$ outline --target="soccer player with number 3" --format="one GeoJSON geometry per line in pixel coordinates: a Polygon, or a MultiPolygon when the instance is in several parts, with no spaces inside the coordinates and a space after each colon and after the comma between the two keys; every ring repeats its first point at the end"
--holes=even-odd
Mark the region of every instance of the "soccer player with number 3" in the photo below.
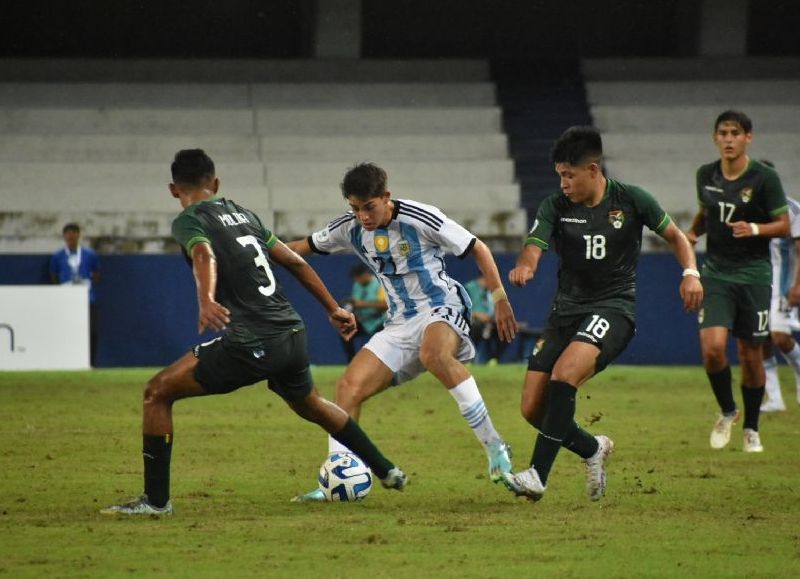
{"type": "Polygon", "coordinates": [[[537,501],[543,496],[556,455],[563,445],[585,461],[588,497],[598,501],[606,492],[606,461],[614,446],[612,440],[603,435],[593,436],[581,428],[574,420],[577,390],[621,353],[635,334],[635,277],[643,230],[646,225],[669,244],[684,272],[679,291],[686,310],[697,310],[702,302],[703,292],[692,247],[685,236],[651,195],[641,188],[608,179],[602,172],[602,141],[599,132],[591,127],[572,127],[562,134],[551,151],[551,159],[560,178],[561,192],[549,196],[542,202],[524,247],[508,277],[515,286],[523,286],[533,278],[543,251],[554,245],[560,259],[558,290],[547,325],[530,358],[522,396],[521,409],[524,418],[539,431],[529,469],[505,475],[507,486],[518,495],[537,501]]]}

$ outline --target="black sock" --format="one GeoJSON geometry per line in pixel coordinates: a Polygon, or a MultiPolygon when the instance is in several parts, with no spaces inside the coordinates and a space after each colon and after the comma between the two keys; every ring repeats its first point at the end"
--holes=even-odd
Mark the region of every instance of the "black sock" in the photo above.
{"type": "Polygon", "coordinates": [[[758,424],[760,411],[760,407],[762,403],[765,391],[765,386],[752,388],[742,385],[741,389],[743,398],[744,408],[744,418],[743,427],[758,431],[758,424]]]}
{"type": "Polygon", "coordinates": [[[549,384],[549,393],[547,410],[542,422],[542,427],[536,441],[531,463],[535,468],[542,483],[546,484],[549,473],[559,450],[564,442],[566,436],[574,422],[576,388],[565,382],[551,380],[549,384]]]}
{"type": "Polygon", "coordinates": [[[736,406],[732,392],[732,382],[730,366],[726,366],[723,370],[715,373],[707,373],[713,391],[719,406],[723,414],[730,414],[736,411],[736,406]]]}
{"type": "Polygon", "coordinates": [[[371,469],[375,475],[382,479],[386,477],[388,473],[395,465],[386,459],[366,434],[352,418],[348,418],[347,424],[338,432],[331,434],[336,440],[351,450],[363,460],[371,469]]]}
{"type": "Polygon", "coordinates": [[[170,433],[162,435],[143,435],[143,449],[145,486],[144,491],[151,505],[160,508],[164,507],[170,498],[170,461],[173,435],[170,433]]]}
{"type": "Polygon", "coordinates": [[[573,452],[582,458],[587,459],[593,456],[597,451],[599,447],[599,443],[595,437],[586,431],[580,428],[574,420],[566,435],[562,444],[563,447],[573,452]]]}

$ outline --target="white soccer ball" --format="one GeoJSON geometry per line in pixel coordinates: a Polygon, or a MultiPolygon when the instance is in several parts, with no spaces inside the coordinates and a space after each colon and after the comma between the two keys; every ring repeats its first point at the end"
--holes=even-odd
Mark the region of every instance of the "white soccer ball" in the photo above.
{"type": "Polygon", "coordinates": [[[363,499],[370,491],[372,487],[372,474],[370,470],[357,456],[347,453],[334,453],[321,465],[319,476],[319,486],[328,501],[355,501],[363,499]]]}

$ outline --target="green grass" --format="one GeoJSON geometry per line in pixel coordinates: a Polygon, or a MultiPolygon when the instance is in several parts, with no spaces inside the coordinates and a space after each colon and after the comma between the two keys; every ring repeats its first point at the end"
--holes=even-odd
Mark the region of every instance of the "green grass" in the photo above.
{"type": "MultiPolygon", "coordinates": [[[[140,391],[151,369],[62,373],[0,373],[0,576],[15,577],[425,577],[574,577],[713,576],[788,577],[800,575],[800,413],[792,390],[786,389],[789,411],[762,417],[763,455],[744,455],[738,426],[729,450],[711,451],[707,439],[715,415],[713,399],[702,369],[612,367],[581,390],[577,414],[579,421],[615,438],[617,449],[610,464],[608,497],[597,504],[585,499],[582,465],[571,452],[560,453],[544,501],[529,503],[488,482],[483,453],[445,390],[429,376],[376,397],[367,406],[361,423],[387,454],[407,471],[412,482],[403,494],[375,488],[366,501],[355,504],[298,505],[287,502],[292,495],[311,489],[326,448],[322,432],[292,415],[279,398],[260,385],[230,395],[179,402],[175,409],[176,438],[172,464],[174,517],[162,519],[114,519],[97,514],[99,508],[141,492],[140,391]]],[[[516,450],[516,465],[527,465],[535,434],[518,415],[522,365],[474,369],[495,423],[516,450]]],[[[323,393],[329,396],[340,368],[317,368],[314,375],[323,393]]]]}

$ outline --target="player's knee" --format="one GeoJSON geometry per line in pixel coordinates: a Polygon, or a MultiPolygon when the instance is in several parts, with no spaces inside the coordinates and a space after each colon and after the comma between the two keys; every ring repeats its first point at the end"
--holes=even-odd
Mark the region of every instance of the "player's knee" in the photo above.
{"type": "Polygon", "coordinates": [[[434,346],[423,346],[420,351],[419,357],[422,364],[427,370],[436,373],[437,370],[444,367],[449,362],[452,357],[450,354],[434,346]]]}
{"type": "Polygon", "coordinates": [[[156,375],[148,381],[145,387],[143,395],[145,405],[146,404],[155,404],[172,401],[169,395],[168,382],[160,375],[156,375]]]}
{"type": "Polygon", "coordinates": [[[337,381],[335,390],[336,394],[335,399],[336,403],[347,412],[351,415],[353,407],[358,407],[367,397],[365,388],[356,381],[345,375],[337,381]]]}
{"type": "Polygon", "coordinates": [[[715,345],[708,345],[703,348],[702,353],[703,361],[705,369],[718,370],[724,368],[727,364],[725,348],[715,345]]]}

